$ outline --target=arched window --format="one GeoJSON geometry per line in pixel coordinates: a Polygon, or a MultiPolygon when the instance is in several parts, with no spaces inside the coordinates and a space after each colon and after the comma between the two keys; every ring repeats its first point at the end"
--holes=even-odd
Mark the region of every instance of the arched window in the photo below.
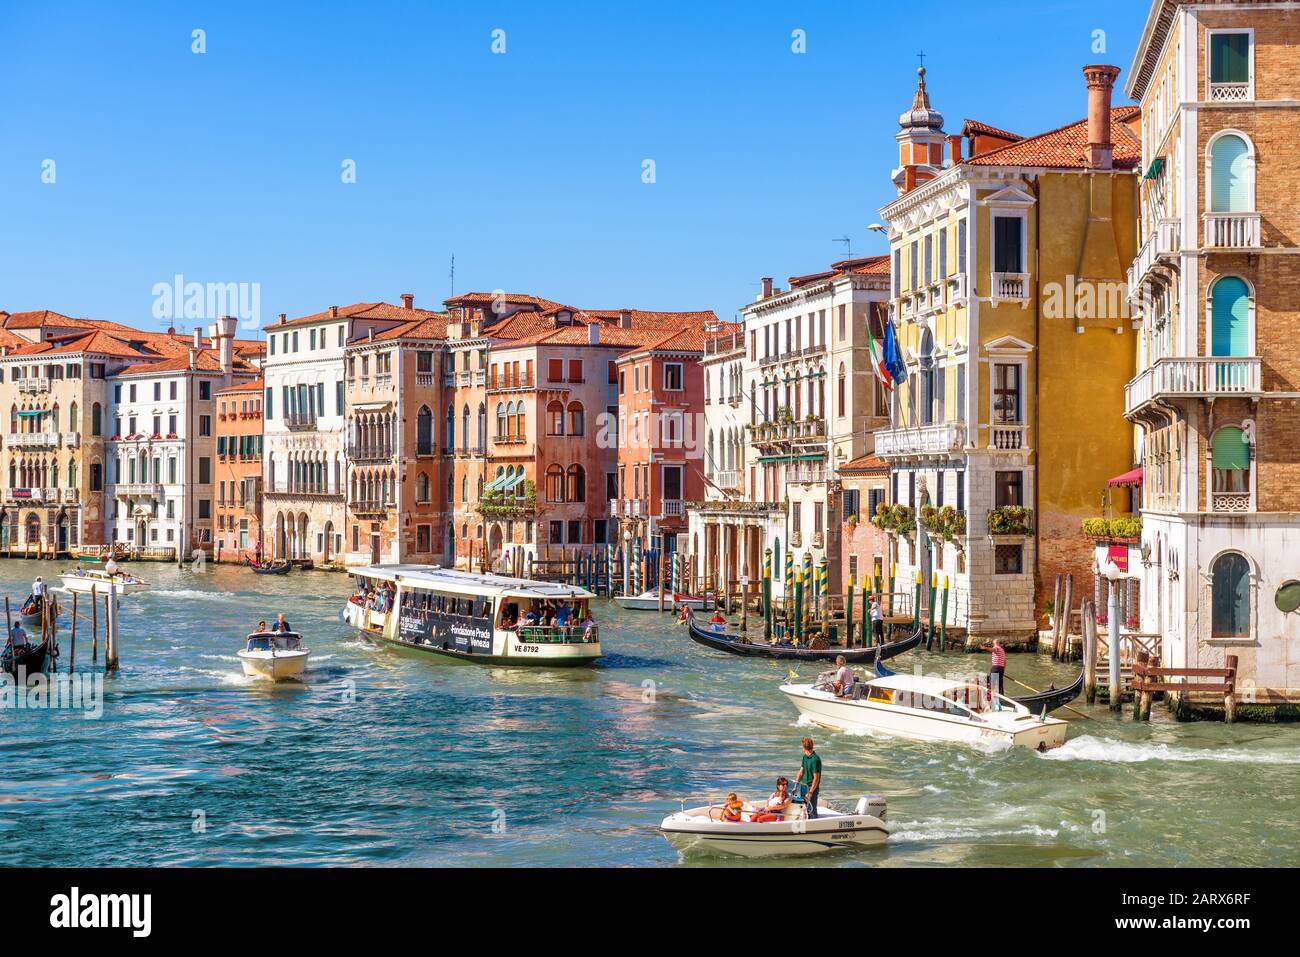
{"type": "Polygon", "coordinates": [[[486,449],[487,429],[487,409],[485,403],[480,403],[478,408],[477,423],[477,448],[480,453],[486,449]]]}
{"type": "Polygon", "coordinates": [[[547,407],[547,434],[553,436],[561,436],[565,435],[564,406],[560,401],[556,400],[549,403],[547,407]]]}
{"type": "Polygon", "coordinates": [[[74,402],[70,405],[69,416],[69,432],[79,432],[79,410],[78,403],[74,402]]]}
{"type": "Polygon", "coordinates": [[[417,455],[431,455],[433,451],[432,412],[427,406],[422,405],[417,414],[417,455]]]}
{"type": "Polygon", "coordinates": [[[1213,478],[1212,489],[1216,493],[1245,495],[1250,491],[1250,450],[1242,428],[1230,426],[1215,431],[1212,440],[1212,466],[1213,478]]]}
{"type": "Polygon", "coordinates": [[[1210,147],[1210,212],[1253,212],[1252,165],[1250,146],[1244,138],[1234,133],[1226,133],[1215,138],[1210,147]]]}
{"type": "Polygon", "coordinates": [[[551,502],[564,502],[564,471],[557,463],[548,467],[546,474],[546,499],[551,502]]]}
{"type": "Polygon", "coordinates": [[[462,477],[461,490],[461,498],[462,504],[468,503],[469,499],[469,494],[468,475],[462,477]]]}
{"type": "Polygon", "coordinates": [[[92,418],[91,420],[92,428],[91,432],[92,436],[100,436],[102,432],[102,412],[100,403],[97,402],[92,405],[92,418]]]}
{"type": "Polygon", "coordinates": [[[935,383],[934,350],[933,336],[928,328],[923,333],[919,360],[920,374],[920,390],[919,409],[914,411],[919,413],[920,421],[924,424],[933,424],[933,400],[935,383]]]}
{"type": "Polygon", "coordinates": [[[1249,287],[1243,279],[1235,276],[1226,276],[1216,281],[1211,290],[1211,355],[1216,356],[1246,356],[1250,354],[1250,316],[1249,287]]]}
{"type": "Polygon", "coordinates": [[[574,464],[568,468],[567,500],[571,502],[585,502],[585,471],[581,465],[574,464]]]}
{"type": "Polygon", "coordinates": [[[837,416],[842,417],[846,414],[846,366],[842,361],[839,366],[837,382],[837,416]]]}
{"type": "Polygon", "coordinates": [[[420,472],[417,476],[416,481],[416,501],[422,503],[429,502],[431,498],[431,483],[428,474],[424,472],[420,472]]]}
{"type": "Polygon", "coordinates": [[[1226,553],[1217,559],[1212,568],[1212,637],[1248,637],[1250,632],[1249,590],[1249,563],[1245,557],[1237,553],[1226,553]]]}
{"type": "Polygon", "coordinates": [[[499,402],[496,408],[496,436],[498,440],[506,438],[508,433],[508,417],[506,413],[506,407],[505,403],[499,402]]]}
{"type": "Polygon", "coordinates": [[[580,402],[574,401],[569,403],[567,411],[568,413],[568,434],[575,436],[580,436],[584,435],[585,428],[584,415],[584,407],[580,402]]]}
{"type": "Polygon", "coordinates": [[[513,434],[522,440],[525,436],[525,407],[522,399],[514,403],[513,424],[513,434]]]}
{"type": "Polygon", "coordinates": [[[454,505],[454,474],[449,473],[447,477],[446,492],[446,500],[449,505],[454,505]]]}
{"type": "Polygon", "coordinates": [[[454,408],[450,403],[446,409],[444,433],[444,449],[449,452],[452,451],[454,444],[454,408]]]}
{"type": "Polygon", "coordinates": [[[462,415],[461,440],[461,446],[462,450],[468,451],[470,446],[469,440],[470,430],[470,410],[468,404],[464,404],[462,415]]]}

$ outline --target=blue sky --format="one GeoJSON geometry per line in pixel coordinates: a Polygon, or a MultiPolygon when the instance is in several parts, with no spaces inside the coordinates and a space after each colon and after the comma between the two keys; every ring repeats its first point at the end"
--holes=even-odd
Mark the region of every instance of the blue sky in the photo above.
{"type": "Polygon", "coordinates": [[[968,115],[1028,135],[1085,115],[1084,63],[1111,62],[1128,69],[1148,4],[1132,0],[910,0],[906,3],[328,3],[33,3],[0,0],[0,309],[41,308],[155,328],[153,286],[181,273],[187,281],[260,283],[262,319],[413,292],[420,305],[440,304],[449,292],[449,260],[456,255],[456,291],[506,289],[599,308],[714,309],[726,319],[756,294],[759,277],[811,273],[844,256],[846,234],[856,256],[884,250],[866,227],[890,198],[898,115],[910,104],[920,49],[925,51],[932,100],[954,132],[968,115]],[[806,53],[791,52],[793,30],[805,30],[806,53]],[[206,53],[191,52],[194,29],[205,30],[206,53]],[[493,30],[505,30],[505,54],[492,53],[493,30]],[[356,183],[340,181],[345,159],[356,163],[356,183]],[[42,163],[54,159],[56,182],[42,183],[42,163]],[[645,159],[654,160],[656,183],[641,182],[645,159]],[[1092,52],[1096,30],[1105,31],[1106,53],[1092,52]]]}

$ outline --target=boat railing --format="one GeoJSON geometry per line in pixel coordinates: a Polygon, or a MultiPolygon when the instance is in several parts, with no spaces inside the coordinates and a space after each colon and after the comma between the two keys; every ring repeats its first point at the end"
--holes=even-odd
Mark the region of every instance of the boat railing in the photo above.
{"type": "Polygon", "coordinates": [[[568,644],[597,643],[599,639],[599,626],[593,625],[572,624],[568,625],[518,625],[517,634],[520,641],[527,643],[548,644],[568,644]]]}

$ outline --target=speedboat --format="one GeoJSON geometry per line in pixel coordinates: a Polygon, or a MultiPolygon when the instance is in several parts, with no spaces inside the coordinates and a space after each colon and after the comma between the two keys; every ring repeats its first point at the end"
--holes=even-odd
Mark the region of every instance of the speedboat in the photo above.
{"type": "Polygon", "coordinates": [[[738,822],[723,821],[721,804],[715,804],[683,810],[663,818],[659,829],[669,843],[682,853],[717,854],[756,857],[814,854],[849,847],[859,848],[883,843],[889,835],[885,823],[886,803],[883,797],[873,795],[860,797],[853,812],[843,812],[824,805],[819,806],[817,818],[808,819],[804,804],[792,804],[781,821],[761,822],[754,819],[763,811],[763,806],[746,804],[738,822]]]}
{"type": "Polygon", "coordinates": [[[128,595],[146,590],[150,587],[148,582],[131,574],[106,567],[105,569],[87,569],[79,568],[73,572],[61,573],[60,577],[63,584],[69,591],[89,593],[94,589],[98,595],[109,594],[110,584],[115,584],[118,595],[128,595]]]}
{"type": "Polygon", "coordinates": [[[894,674],[858,681],[849,697],[837,696],[832,685],[833,673],[826,673],[813,683],[796,683],[793,677],[779,688],[806,718],[818,725],[840,731],[862,731],[923,741],[984,742],[1045,750],[1064,744],[1069,724],[1059,719],[1036,715],[1023,705],[1006,696],[994,693],[983,683],[930,676],[894,674]]]}
{"type": "MultiPolygon", "coordinates": [[[[694,596],[677,593],[663,595],[663,606],[665,610],[679,610],[685,605],[693,611],[705,610],[712,606],[711,600],[703,596],[694,596]]],[[[653,589],[636,596],[615,596],[614,601],[625,609],[654,611],[659,610],[660,603],[659,593],[653,589]]]]}
{"type": "Polygon", "coordinates": [[[257,632],[247,636],[245,648],[238,653],[245,676],[259,677],[275,681],[301,678],[310,651],[302,643],[301,635],[293,632],[272,633],[268,632],[257,632]]]}

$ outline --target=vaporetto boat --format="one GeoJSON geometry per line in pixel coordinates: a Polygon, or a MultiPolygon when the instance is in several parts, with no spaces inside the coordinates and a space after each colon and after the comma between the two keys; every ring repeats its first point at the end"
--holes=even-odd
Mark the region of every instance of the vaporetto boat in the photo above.
{"type": "Polygon", "coordinates": [[[814,684],[787,682],[780,688],[804,716],[817,725],[841,731],[863,731],[924,741],[1004,744],[1046,750],[1064,744],[1068,727],[1066,721],[1033,714],[1028,708],[977,683],[939,677],[897,674],[858,681],[858,688],[850,697],[838,697],[830,683],[831,675],[823,675],[814,684]]]}
{"type": "Polygon", "coordinates": [[[361,632],[393,646],[434,655],[487,664],[556,667],[590,664],[602,655],[598,626],[589,614],[594,593],[575,586],[490,574],[480,574],[424,565],[396,564],[371,566],[350,570],[358,586],[341,613],[344,621],[361,632]],[[543,624],[548,611],[561,620],[543,624]]]}
{"type": "Polygon", "coordinates": [[[854,812],[844,812],[822,804],[816,818],[808,819],[804,804],[792,804],[782,820],[764,822],[755,819],[764,809],[760,806],[746,805],[739,821],[724,821],[722,805],[716,804],[682,810],[664,818],[659,829],[673,847],[685,854],[710,854],[758,857],[811,854],[852,847],[860,847],[883,843],[889,835],[885,823],[886,803],[883,797],[873,795],[860,797],[854,812]]]}

